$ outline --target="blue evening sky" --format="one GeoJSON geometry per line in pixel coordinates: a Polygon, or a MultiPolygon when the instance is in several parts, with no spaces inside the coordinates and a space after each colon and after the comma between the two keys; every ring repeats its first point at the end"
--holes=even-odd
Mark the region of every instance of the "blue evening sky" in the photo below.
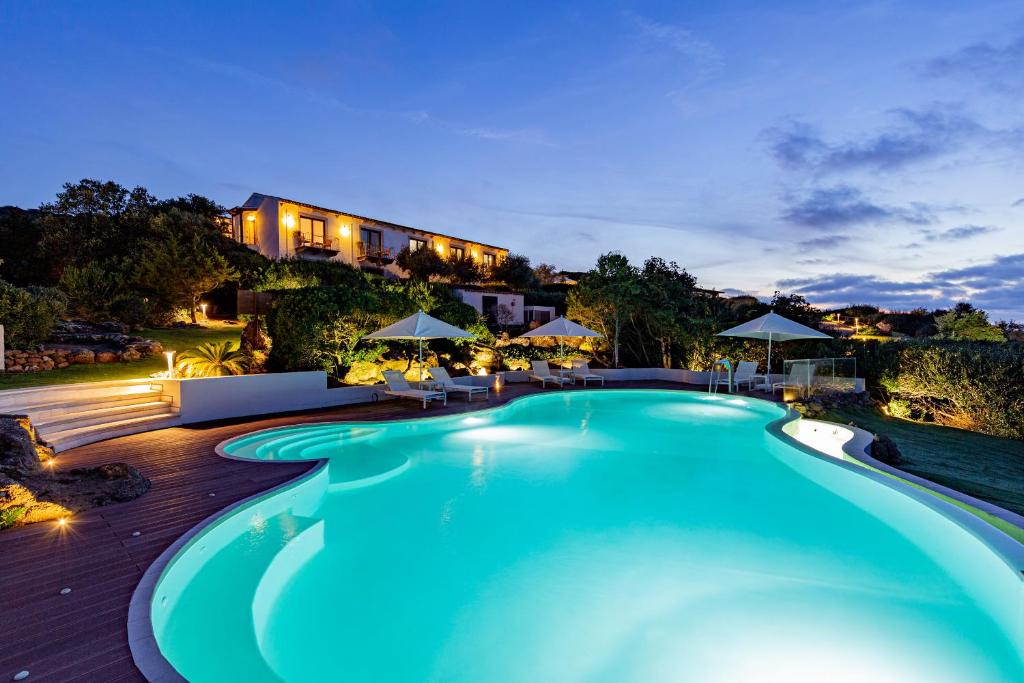
{"type": "Polygon", "coordinates": [[[800,292],[822,304],[873,303],[895,308],[944,305],[968,297],[1000,318],[1024,318],[1024,3],[1012,1],[549,3],[11,2],[0,3],[0,204],[34,206],[53,197],[63,182],[89,177],[142,185],[161,197],[196,192],[231,207],[256,190],[495,243],[567,270],[586,269],[603,251],[620,250],[638,263],[651,254],[677,261],[710,287],[769,296],[774,289],[800,292]]]}

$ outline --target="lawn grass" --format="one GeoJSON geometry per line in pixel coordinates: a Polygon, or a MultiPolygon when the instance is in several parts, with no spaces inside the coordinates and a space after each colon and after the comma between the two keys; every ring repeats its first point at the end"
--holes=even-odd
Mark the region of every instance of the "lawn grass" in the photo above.
{"type": "MultiPolygon", "coordinates": [[[[167,367],[165,355],[159,354],[136,362],[82,365],[71,365],[66,368],[34,373],[0,373],[0,390],[62,384],[144,378],[167,367]]],[[[209,320],[202,328],[158,328],[146,329],[137,334],[145,338],[159,341],[165,349],[180,352],[203,343],[227,341],[238,342],[242,331],[242,325],[209,320]]]]}
{"type": "Polygon", "coordinates": [[[832,411],[827,417],[831,420],[844,423],[851,422],[869,431],[886,435],[896,443],[903,456],[900,469],[1014,512],[1024,515],[1024,441],[1000,438],[947,427],[892,418],[869,408],[832,411]]]}

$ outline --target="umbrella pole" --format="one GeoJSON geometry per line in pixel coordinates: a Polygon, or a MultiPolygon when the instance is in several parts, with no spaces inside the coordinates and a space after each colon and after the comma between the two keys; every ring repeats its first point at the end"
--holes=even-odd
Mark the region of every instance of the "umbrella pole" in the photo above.
{"type": "Polygon", "coordinates": [[[423,340],[422,336],[419,340],[419,380],[421,384],[423,380],[423,369],[422,362],[423,354],[422,356],[423,346],[423,340]]]}
{"type": "Polygon", "coordinates": [[[766,371],[767,379],[767,383],[771,385],[771,369],[770,362],[771,364],[772,346],[772,334],[773,333],[769,332],[768,341],[768,354],[766,371]]]}

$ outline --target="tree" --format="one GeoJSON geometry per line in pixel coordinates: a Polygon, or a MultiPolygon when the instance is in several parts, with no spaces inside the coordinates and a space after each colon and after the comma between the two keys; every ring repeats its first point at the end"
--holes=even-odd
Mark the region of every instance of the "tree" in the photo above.
{"type": "Polygon", "coordinates": [[[808,326],[815,327],[821,316],[821,312],[810,304],[804,296],[797,294],[784,294],[776,290],[769,304],[771,310],[782,316],[808,326]]]}
{"type": "Polygon", "coordinates": [[[959,341],[973,341],[1006,342],[1006,335],[999,326],[989,323],[987,313],[966,303],[960,303],[953,310],[941,315],[936,316],[935,322],[938,328],[938,338],[959,341]]]}
{"type": "Polygon", "coordinates": [[[460,256],[452,255],[445,262],[445,270],[450,282],[457,284],[468,284],[479,282],[483,277],[482,268],[469,256],[460,256]]]}
{"type": "Polygon", "coordinates": [[[447,272],[447,266],[444,259],[434,250],[426,247],[411,251],[407,245],[401,249],[396,257],[396,262],[399,267],[408,272],[412,279],[426,281],[435,276],[444,276],[447,272]]]}
{"type": "Polygon", "coordinates": [[[552,284],[558,282],[558,270],[554,265],[543,263],[534,268],[534,274],[541,285],[552,284]]]}
{"type": "Polygon", "coordinates": [[[530,264],[529,258],[523,255],[510,254],[491,269],[491,275],[492,279],[503,282],[513,289],[524,290],[536,288],[537,284],[537,279],[530,264]]]}
{"type": "Polygon", "coordinates": [[[623,322],[634,308],[641,303],[638,299],[641,289],[638,273],[624,255],[613,252],[600,256],[595,268],[585,273],[576,289],[570,293],[568,300],[569,316],[581,320],[585,326],[589,323],[599,326],[605,337],[612,343],[612,366],[618,368],[621,336],[623,322]]]}
{"type": "Polygon", "coordinates": [[[114,182],[84,179],[76,184],[67,183],[54,201],[40,206],[42,231],[41,247],[51,268],[50,281],[58,279],[67,265],[81,265],[95,260],[134,256],[139,246],[151,237],[150,223],[159,203],[145,188],[139,187],[130,190],[114,182]]]}
{"type": "Polygon", "coordinates": [[[499,325],[502,330],[506,330],[514,319],[514,313],[510,307],[502,303],[494,307],[493,312],[494,321],[499,325]]]}
{"type": "Polygon", "coordinates": [[[188,307],[191,323],[196,324],[196,309],[200,296],[227,281],[237,278],[238,274],[215,248],[204,241],[202,233],[194,229],[196,222],[203,220],[176,208],[154,219],[156,231],[162,235],[147,242],[139,259],[135,275],[135,282],[139,290],[149,295],[151,310],[166,313],[188,307]]]}
{"type": "Polygon", "coordinates": [[[0,208],[0,278],[18,286],[44,283],[45,279],[41,280],[40,275],[46,273],[47,265],[39,247],[42,234],[39,212],[35,210],[25,210],[12,206],[0,208]]]}

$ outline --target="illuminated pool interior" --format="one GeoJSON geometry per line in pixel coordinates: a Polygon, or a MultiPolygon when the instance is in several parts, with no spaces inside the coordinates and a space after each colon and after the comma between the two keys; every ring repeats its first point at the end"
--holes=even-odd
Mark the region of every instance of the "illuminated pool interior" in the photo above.
{"type": "Polygon", "coordinates": [[[327,466],[300,482],[234,511],[192,539],[165,570],[152,597],[154,633],[164,657],[190,681],[261,680],[452,681],[972,681],[1024,681],[1021,628],[1024,576],[955,520],[828,458],[817,458],[765,430],[785,412],[767,401],[673,391],[595,391],[538,394],[489,411],[406,422],[306,425],[254,433],[224,444],[225,455],[258,459],[330,459],[327,466]]]}

